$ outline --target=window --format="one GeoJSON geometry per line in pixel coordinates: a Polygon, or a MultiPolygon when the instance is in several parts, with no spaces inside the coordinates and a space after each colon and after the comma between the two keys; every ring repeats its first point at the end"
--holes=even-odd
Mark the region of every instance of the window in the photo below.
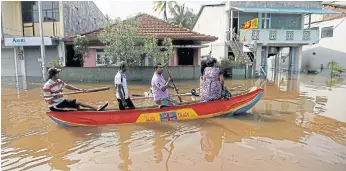
{"type": "MultiPolygon", "coordinates": [[[[42,14],[43,20],[44,22],[59,21],[60,16],[59,13],[59,2],[57,1],[41,1],[42,7],[42,14]]],[[[22,13],[23,23],[26,23],[39,22],[39,16],[38,7],[38,3],[35,1],[22,1],[22,13]]]]}
{"type": "Polygon", "coordinates": [[[271,14],[269,13],[262,13],[262,29],[270,29],[271,27],[270,26],[271,14]]]}
{"type": "Polygon", "coordinates": [[[104,49],[96,49],[96,66],[104,66],[111,65],[115,66],[117,63],[117,59],[115,58],[106,56],[106,52],[105,54],[104,49]]]}
{"type": "Polygon", "coordinates": [[[321,31],[321,38],[332,37],[333,37],[333,27],[323,27],[321,31]]]}
{"type": "Polygon", "coordinates": [[[272,14],[271,17],[271,29],[276,29],[293,30],[301,30],[302,28],[302,16],[299,14],[272,14]]]}

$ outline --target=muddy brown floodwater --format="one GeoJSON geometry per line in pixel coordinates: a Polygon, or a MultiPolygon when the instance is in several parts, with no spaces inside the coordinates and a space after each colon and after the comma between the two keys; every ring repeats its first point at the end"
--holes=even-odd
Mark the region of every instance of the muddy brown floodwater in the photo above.
{"type": "MultiPolygon", "coordinates": [[[[12,85],[2,85],[1,158],[1,170],[57,170],[106,171],[115,170],[170,171],[193,170],[197,171],[236,170],[252,170],[269,171],[273,170],[296,171],[304,170],[325,171],[346,171],[346,89],[345,82],[332,88],[326,87],[325,78],[318,76],[310,76],[302,75],[294,77],[288,77],[283,74],[276,81],[265,84],[265,92],[263,97],[253,109],[247,113],[227,118],[217,118],[159,124],[134,124],[109,126],[64,128],[60,127],[50,120],[45,114],[47,107],[40,95],[41,86],[31,85],[29,90],[18,92],[12,85]]],[[[79,95],[71,95],[70,98],[77,98],[95,104],[102,104],[108,100],[110,107],[117,107],[114,97],[114,89],[108,91],[79,95]]],[[[199,82],[177,82],[180,92],[187,92],[192,88],[198,88],[199,82]]],[[[251,87],[255,80],[227,81],[227,86],[242,85],[242,88],[251,87]]],[[[130,84],[130,93],[138,94],[148,90],[148,85],[136,84],[130,84]]],[[[84,88],[111,86],[111,84],[85,84],[77,83],[72,85],[84,88]]],[[[153,104],[150,100],[134,102],[138,107],[153,104]]],[[[184,100],[192,100],[188,96],[184,100]]]]}

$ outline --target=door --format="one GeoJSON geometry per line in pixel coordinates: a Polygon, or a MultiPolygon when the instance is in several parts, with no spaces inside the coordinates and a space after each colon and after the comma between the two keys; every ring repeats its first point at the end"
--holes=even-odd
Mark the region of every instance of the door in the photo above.
{"type": "Polygon", "coordinates": [[[7,76],[14,77],[15,75],[15,65],[14,52],[14,48],[2,48],[1,53],[1,74],[2,78],[4,76],[9,77],[7,76]]]}

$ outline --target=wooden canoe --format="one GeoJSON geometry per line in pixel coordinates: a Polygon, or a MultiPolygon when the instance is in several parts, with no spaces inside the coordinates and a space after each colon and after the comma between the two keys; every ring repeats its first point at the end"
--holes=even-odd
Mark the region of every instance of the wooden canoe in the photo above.
{"type": "Polygon", "coordinates": [[[245,94],[236,95],[227,100],[226,99],[222,99],[214,101],[201,103],[199,102],[188,104],[183,104],[178,106],[161,108],[156,107],[131,110],[113,110],[97,111],[85,110],[62,112],[47,111],[47,116],[59,125],[66,127],[67,126],[95,126],[106,125],[135,123],[164,122],[195,119],[204,118],[208,118],[223,115],[231,115],[243,113],[250,109],[259,101],[263,94],[263,88],[259,88],[245,94]]]}

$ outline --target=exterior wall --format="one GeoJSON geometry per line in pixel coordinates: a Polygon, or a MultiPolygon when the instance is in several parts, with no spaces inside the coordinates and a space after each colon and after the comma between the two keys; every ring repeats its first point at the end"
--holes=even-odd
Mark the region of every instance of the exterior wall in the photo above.
{"type": "Polygon", "coordinates": [[[64,32],[65,30],[64,36],[69,36],[89,32],[99,28],[102,27],[105,21],[105,17],[95,4],[94,2],[90,1],[64,1],[63,4],[63,10],[64,32]]]}
{"type": "Polygon", "coordinates": [[[302,69],[306,69],[307,64],[313,69],[319,69],[322,63],[326,69],[328,62],[334,60],[342,65],[346,68],[346,50],[345,46],[346,38],[346,23],[341,17],[340,19],[336,19],[328,21],[316,23],[311,25],[311,27],[319,27],[319,32],[324,27],[328,27],[333,26],[335,27],[333,31],[333,37],[327,37],[323,38],[319,37],[320,39],[317,44],[310,46],[303,46],[303,52],[302,69]],[[315,51],[315,55],[311,54],[315,51]],[[339,24],[340,24],[337,28],[336,26],[339,24]]]}
{"type": "Polygon", "coordinates": [[[322,6],[322,1],[231,1],[231,6],[238,7],[260,7],[279,8],[311,8],[320,9],[322,6]]]}
{"type": "MultiPolygon", "coordinates": [[[[61,78],[65,81],[81,81],[85,82],[108,81],[114,81],[114,77],[117,72],[119,68],[117,67],[90,68],[70,67],[65,67],[60,74],[61,78]]],[[[198,80],[200,75],[200,66],[173,66],[169,68],[171,73],[174,77],[175,80],[198,80]]],[[[145,81],[149,83],[152,78],[153,74],[153,68],[149,66],[147,67],[130,67],[127,72],[126,76],[128,81],[145,81]]],[[[167,77],[167,75],[165,72],[164,76],[167,77]]]]}
{"type": "Polygon", "coordinates": [[[5,36],[21,36],[23,35],[22,26],[21,4],[21,2],[19,1],[1,1],[1,7],[2,23],[3,27],[2,25],[3,32],[5,36]]]}
{"type": "Polygon", "coordinates": [[[96,67],[96,55],[95,51],[96,53],[95,49],[89,49],[89,54],[88,56],[84,58],[84,66],[82,67],[96,67]]]}
{"type": "Polygon", "coordinates": [[[226,26],[225,17],[227,17],[227,13],[225,11],[225,6],[213,6],[208,7],[205,7],[202,12],[197,21],[193,29],[193,31],[200,33],[215,36],[219,39],[212,43],[208,43],[209,47],[207,48],[202,48],[201,52],[201,56],[203,56],[208,55],[212,50],[212,56],[220,60],[225,56],[225,51],[226,45],[225,47],[226,35],[226,26]]]}
{"type": "Polygon", "coordinates": [[[2,48],[1,51],[1,76],[9,76],[14,77],[15,75],[15,67],[14,52],[14,48],[2,48]]]}
{"type": "MultiPolygon", "coordinates": [[[[28,78],[28,80],[30,79],[29,77],[39,77],[40,80],[42,77],[42,70],[41,61],[37,60],[42,57],[41,56],[40,51],[40,47],[24,47],[25,65],[26,71],[26,75],[28,78]]],[[[53,60],[59,60],[58,51],[58,50],[57,46],[46,46],[45,49],[45,60],[46,66],[50,66],[51,64],[49,63],[53,60]]]]}
{"type": "MultiPolygon", "coordinates": [[[[94,48],[90,48],[89,46],[89,55],[84,59],[84,63],[83,67],[97,67],[96,64],[96,50],[94,46],[94,48]]],[[[201,51],[199,47],[198,49],[194,49],[193,65],[197,66],[198,64],[199,66],[200,61],[199,59],[201,56],[200,57],[201,51]]],[[[171,60],[169,65],[172,66],[178,66],[178,59],[177,52],[177,48],[174,48],[173,59],[171,60]]],[[[148,65],[148,61],[147,59],[146,65],[148,65]]],[[[102,47],[98,47],[99,49],[101,48],[102,50],[102,47]]]]}

